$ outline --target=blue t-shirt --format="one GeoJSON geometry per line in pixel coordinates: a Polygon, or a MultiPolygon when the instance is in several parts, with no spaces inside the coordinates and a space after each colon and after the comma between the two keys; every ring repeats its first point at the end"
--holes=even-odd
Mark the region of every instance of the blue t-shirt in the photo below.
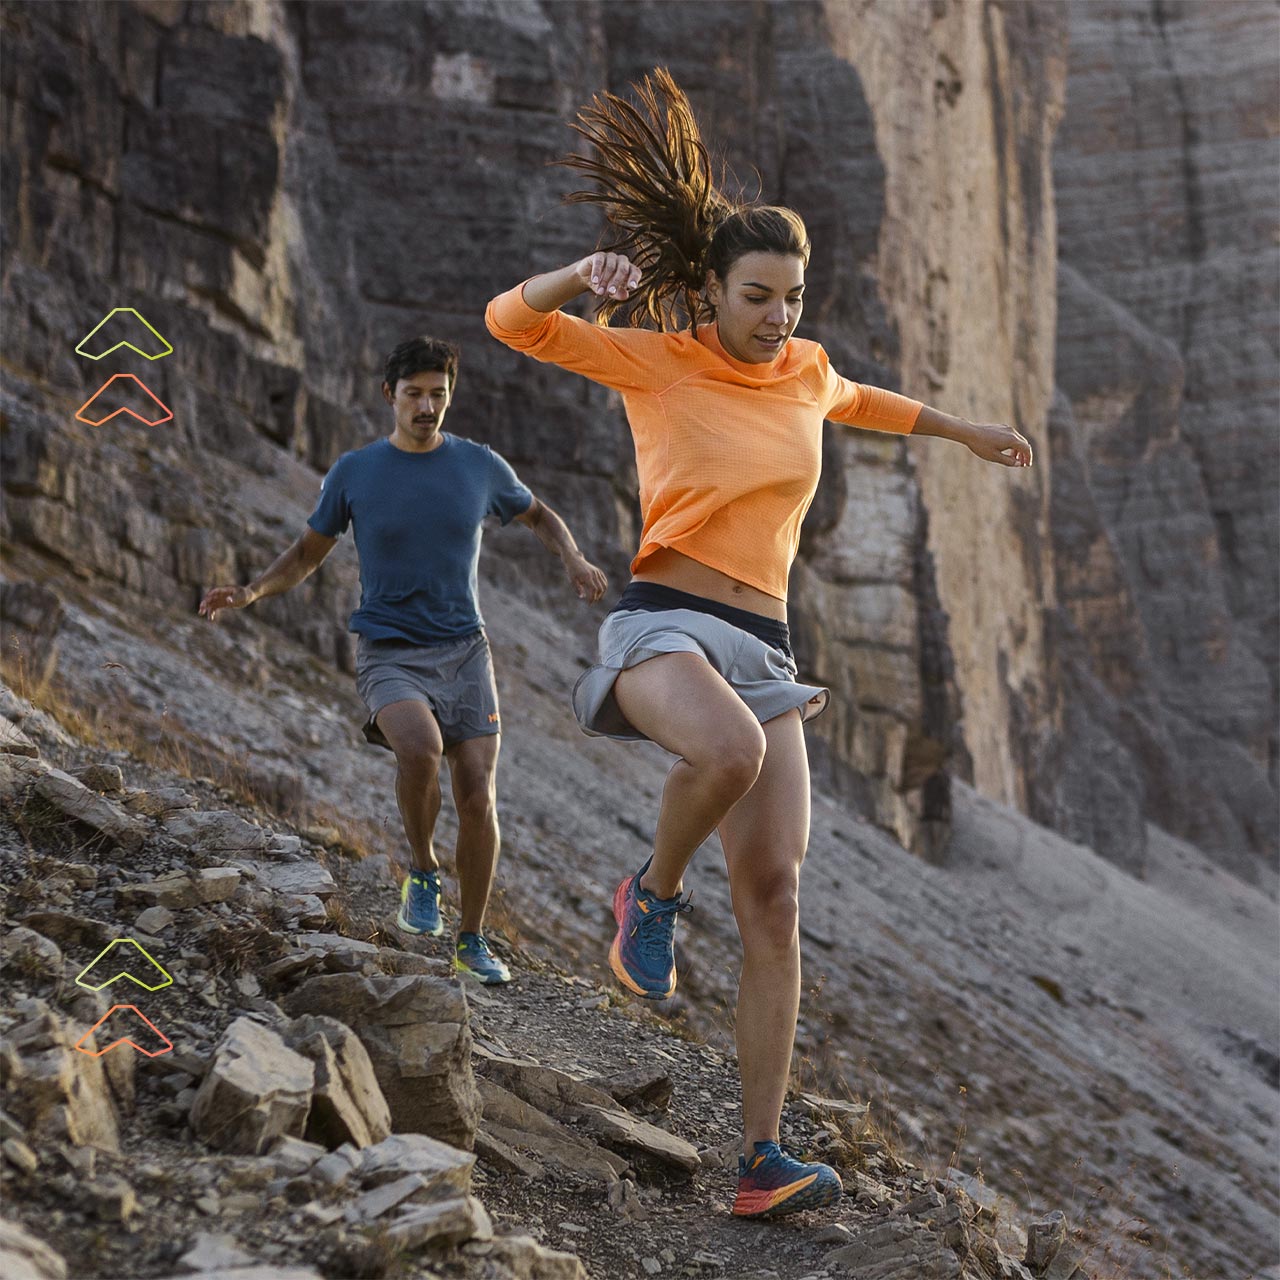
{"type": "Polygon", "coordinates": [[[340,456],[325,478],[317,506],[307,523],[316,532],[336,539],[353,523],[362,590],[359,608],[350,616],[349,629],[373,639],[402,639],[427,645],[477,632],[483,625],[477,602],[477,572],[483,519],[495,514],[504,525],[529,509],[534,497],[502,457],[486,446],[442,432],[442,443],[427,453],[413,453],[398,449],[387,437],[340,456]]]}

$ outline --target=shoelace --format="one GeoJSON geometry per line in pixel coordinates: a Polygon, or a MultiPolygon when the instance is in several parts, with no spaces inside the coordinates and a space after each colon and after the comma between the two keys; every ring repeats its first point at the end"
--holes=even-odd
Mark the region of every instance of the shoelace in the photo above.
{"type": "Polygon", "coordinates": [[[653,906],[641,919],[632,931],[632,937],[638,936],[639,947],[646,961],[653,960],[663,960],[671,948],[676,915],[692,909],[689,899],[677,899],[653,906]]]}
{"type": "Polygon", "coordinates": [[[459,950],[472,952],[481,956],[492,958],[492,953],[486,938],[482,935],[478,935],[472,940],[464,942],[459,945],[459,950]]]}
{"type": "Polygon", "coordinates": [[[807,1167],[815,1162],[804,1160],[799,1152],[778,1142],[770,1142],[769,1146],[773,1150],[756,1151],[754,1155],[750,1158],[743,1156],[744,1172],[752,1172],[753,1163],[756,1156],[764,1156],[760,1167],[766,1166],[773,1161],[779,1159],[807,1167]]]}

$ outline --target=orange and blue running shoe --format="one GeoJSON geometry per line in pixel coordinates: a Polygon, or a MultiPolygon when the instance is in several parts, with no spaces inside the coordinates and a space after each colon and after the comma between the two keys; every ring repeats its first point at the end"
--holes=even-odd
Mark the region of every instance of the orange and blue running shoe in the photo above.
{"type": "Polygon", "coordinates": [[[796,1212],[829,1206],[838,1202],[843,1193],[842,1181],[836,1171],[823,1163],[805,1163],[794,1158],[774,1140],[754,1143],[754,1155],[750,1158],[739,1156],[739,1185],[732,1211],[733,1215],[749,1218],[773,1218],[796,1212]]]}
{"type": "Polygon", "coordinates": [[[661,899],[640,888],[640,881],[650,865],[650,858],[639,871],[621,883],[614,894],[613,909],[618,928],[609,955],[611,969],[621,984],[643,998],[657,1000],[668,998],[675,992],[677,978],[674,957],[674,930],[678,913],[691,909],[688,900],[679,898],[661,899]]]}

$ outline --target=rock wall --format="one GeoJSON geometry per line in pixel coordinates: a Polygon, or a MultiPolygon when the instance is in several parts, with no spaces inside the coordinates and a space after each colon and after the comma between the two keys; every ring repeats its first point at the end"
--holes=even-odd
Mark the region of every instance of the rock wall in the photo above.
{"type": "MultiPolygon", "coordinates": [[[[943,666],[953,670],[960,702],[945,696],[941,721],[962,739],[949,767],[962,775],[971,759],[972,779],[983,792],[1022,807],[1030,786],[1022,760],[1022,743],[1056,736],[1056,724],[1044,693],[1045,651],[1043,616],[1055,600],[1049,537],[1048,480],[1054,464],[1044,433],[1053,380],[1055,232],[1050,157],[1065,84],[1065,27],[1059,6],[938,4],[828,6],[836,50],[860,72],[873,107],[875,146],[885,172],[884,213],[869,267],[899,340],[898,366],[903,387],[917,398],[976,422],[1010,422],[1031,439],[1037,451],[1032,471],[996,469],[956,446],[933,440],[908,445],[905,465],[927,521],[918,525],[917,563],[928,562],[937,583],[935,603],[911,581],[897,580],[924,615],[931,611],[942,625],[921,622],[921,635],[942,634],[943,666]],[[1027,721],[1020,711],[1029,703],[1043,708],[1027,721]]],[[[940,673],[920,676],[920,657],[906,649],[915,680],[900,675],[901,694],[886,705],[892,715],[907,712],[910,736],[919,742],[921,715],[909,694],[940,689],[940,673]]],[[[866,477],[864,460],[854,456],[852,476],[866,477]]],[[[845,543],[853,556],[861,555],[860,539],[845,543]]],[[[879,525],[875,508],[854,500],[879,525]]],[[[935,749],[936,731],[920,745],[935,749]]]]}
{"type": "MultiPolygon", "coordinates": [[[[900,217],[920,154],[884,147],[894,115],[917,105],[888,94],[873,106],[853,50],[874,34],[877,76],[922,34],[882,11],[859,15],[815,4],[670,6],[641,3],[563,7],[428,4],[411,24],[398,6],[139,5],[90,8],[14,6],[7,21],[26,55],[9,63],[12,134],[7,281],[21,309],[12,358],[20,372],[6,430],[7,536],[167,606],[191,606],[202,584],[255,571],[295,530],[271,521],[273,486],[305,505],[335,455],[383,430],[376,394],[380,354],[409,330],[446,331],[464,345],[464,367],[452,427],[494,442],[557,507],[620,584],[637,526],[630,441],[615,397],[496,348],[480,327],[484,300],[519,277],[585,252],[600,232],[591,213],[557,206],[571,176],[546,166],[571,143],[564,119],[602,85],[620,88],[658,62],[672,66],[734,172],[806,214],[815,240],[809,325],[850,375],[928,395],[915,373],[903,382],[898,316],[912,319],[921,285],[914,252],[935,227],[915,225],[879,280],[887,221],[900,217]],[[145,372],[176,415],[167,429],[85,428],[67,421],[99,373],[71,354],[80,333],[127,298],[175,343],[175,357],[145,372]]],[[[797,570],[795,622],[802,664],[835,688],[834,708],[817,730],[823,772],[909,845],[936,851],[947,837],[947,765],[965,769],[945,613],[958,570],[947,557],[935,590],[934,554],[953,534],[926,535],[926,500],[916,468],[928,448],[860,433],[830,434],[825,479],[797,570]]],[[[263,613],[327,657],[349,665],[350,555],[263,613]]],[[[948,142],[980,153],[990,144],[997,79],[978,13],[953,5],[937,22],[921,8],[929,64],[959,31],[976,60],[965,122],[949,127],[948,142]]],[[[488,560],[492,583],[554,603],[558,573],[527,540],[509,537],[488,560]]],[[[974,227],[1021,224],[1019,188],[986,183],[973,208],[974,227]]],[[[976,727],[1002,709],[982,693],[977,665],[969,741],[979,754],[1004,735],[976,727]]],[[[936,292],[940,273],[964,278],[953,251],[939,251],[922,269],[936,292]]],[[[989,257],[1006,263],[1022,246],[1002,238],[989,257]]],[[[952,112],[927,84],[929,110],[952,112]]],[[[945,331],[930,356],[947,366],[945,331]]],[[[950,326],[944,298],[929,323],[950,326]]]]}
{"type": "Polygon", "coordinates": [[[1138,3],[1072,4],[1067,106],[1054,160],[1061,254],[1056,378],[1060,391],[1052,425],[1054,562],[1062,606],[1055,657],[1066,724],[1056,768],[1035,777],[1030,812],[1132,866],[1142,866],[1142,816],[1194,842],[1243,874],[1256,875],[1277,850],[1277,505],[1277,368],[1280,358],[1274,206],[1277,148],[1275,53],[1280,21],[1274,6],[1246,3],[1138,3]]]}
{"type": "MultiPolygon", "coordinates": [[[[1105,460],[1067,425],[1091,404],[1059,360],[1054,402],[1053,341],[1094,306],[1063,285],[1064,316],[1057,316],[1051,147],[1064,96],[1066,15],[1089,31],[1131,21],[1121,10],[991,3],[604,3],[250,4],[138,0],[130,5],[7,5],[3,276],[9,315],[3,437],[5,541],[34,562],[66,564],[131,609],[190,610],[204,585],[257,573],[297,532],[331,461],[386,429],[377,389],[383,352],[409,332],[446,332],[464,347],[453,430],[493,442],[555,507],[620,589],[638,528],[631,443],[615,396],[497,347],[482,330],[483,303],[501,287],[590,249],[601,229],[592,211],[558,205],[573,177],[547,165],[572,143],[564,121],[601,86],[619,89],[657,63],[672,67],[734,172],[805,214],[815,241],[805,325],[849,376],[893,387],[973,419],[1014,422],[1039,448],[1031,473],[987,468],[955,446],[828,428],[823,478],[792,579],[792,617],[802,669],[833,686],[833,707],[812,729],[817,775],[914,850],[942,856],[954,775],[1139,865],[1144,814],[1164,819],[1163,785],[1184,781],[1210,747],[1251,763],[1215,807],[1171,814],[1174,826],[1211,844],[1226,829],[1242,848],[1264,835],[1266,729],[1244,702],[1265,685],[1266,610],[1255,610],[1208,676],[1200,668],[1207,638],[1152,674],[1117,675],[1140,643],[1183,644],[1166,592],[1137,589],[1105,460]],[[107,367],[137,374],[176,414],[165,427],[73,422],[107,367]],[[135,304],[176,347],[162,362],[120,353],[93,366],[72,349],[108,309],[135,304]]],[[[305,585],[255,613],[350,671],[355,558],[345,545],[305,585]]],[[[588,652],[595,618],[573,610],[556,566],[522,530],[488,535],[486,589],[514,592],[572,622],[588,652]]],[[[1219,593],[1214,636],[1248,611],[1249,549],[1234,572],[1203,569],[1219,593]]],[[[1266,506],[1256,484],[1239,511],[1220,467],[1205,536],[1266,506]]],[[[1159,401],[1168,370],[1154,357],[1146,377],[1159,401]]],[[[1192,531],[1180,564],[1208,542],[1192,531]]]]}

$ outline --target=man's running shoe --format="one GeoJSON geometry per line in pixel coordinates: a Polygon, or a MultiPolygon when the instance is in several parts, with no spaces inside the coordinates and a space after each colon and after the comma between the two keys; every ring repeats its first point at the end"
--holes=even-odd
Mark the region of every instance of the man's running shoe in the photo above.
{"type": "Polygon", "coordinates": [[[609,960],[613,973],[625,987],[643,998],[658,1000],[670,997],[675,991],[677,979],[674,958],[674,933],[677,914],[690,909],[689,902],[678,897],[661,900],[638,886],[650,863],[650,858],[637,873],[620,884],[614,895],[613,910],[618,929],[610,949],[609,960]]]}
{"type": "Polygon", "coordinates": [[[506,964],[491,951],[487,940],[482,934],[471,932],[459,932],[455,957],[455,969],[471,976],[486,986],[504,984],[511,980],[511,974],[506,964]]]}
{"type": "Polygon", "coordinates": [[[842,1182],[834,1169],[822,1163],[804,1163],[793,1158],[773,1140],[754,1143],[754,1153],[750,1160],[743,1156],[739,1156],[739,1184],[732,1215],[750,1218],[773,1218],[796,1212],[828,1206],[837,1202],[843,1194],[842,1182]]]}
{"type": "Polygon", "coordinates": [[[409,872],[402,887],[401,904],[395,923],[402,931],[413,934],[425,934],[437,937],[444,931],[439,909],[441,887],[437,871],[423,871],[414,869],[409,872]]]}

